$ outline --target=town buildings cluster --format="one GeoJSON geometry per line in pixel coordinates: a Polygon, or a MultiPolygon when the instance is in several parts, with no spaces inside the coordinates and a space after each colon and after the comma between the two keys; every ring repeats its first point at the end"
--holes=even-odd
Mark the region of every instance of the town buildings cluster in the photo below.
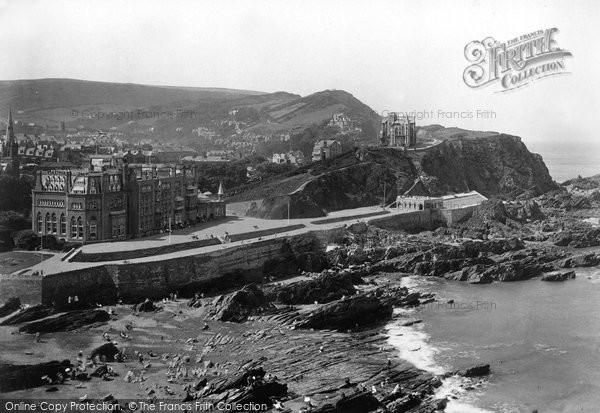
{"type": "Polygon", "coordinates": [[[92,157],[89,165],[85,168],[61,168],[49,169],[41,168],[37,172],[32,197],[32,225],[35,232],[41,234],[50,234],[70,242],[90,242],[122,239],[146,236],[225,217],[226,208],[222,184],[216,195],[198,190],[198,168],[176,164],[144,164],[128,163],[121,157],[92,157]]]}

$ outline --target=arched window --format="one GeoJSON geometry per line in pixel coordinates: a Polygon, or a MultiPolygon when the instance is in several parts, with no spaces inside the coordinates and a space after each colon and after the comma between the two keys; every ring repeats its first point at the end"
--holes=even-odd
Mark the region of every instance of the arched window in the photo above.
{"type": "Polygon", "coordinates": [[[36,230],[38,233],[42,233],[43,229],[42,213],[38,212],[37,217],[37,225],[36,230]]]}
{"type": "Polygon", "coordinates": [[[72,217],[70,221],[71,221],[71,238],[76,238],[77,236],[77,225],[75,217],[72,217]]]}
{"type": "Polygon", "coordinates": [[[60,231],[61,235],[66,235],[67,231],[67,227],[66,218],[64,214],[61,214],[60,221],[60,231]]]}
{"type": "Polygon", "coordinates": [[[84,233],[83,222],[81,217],[78,217],[77,220],[77,236],[78,238],[82,238],[84,237],[84,233]]]}
{"type": "Polygon", "coordinates": [[[45,217],[45,221],[46,233],[50,233],[51,231],[51,218],[49,213],[47,213],[45,217]]]}
{"type": "Polygon", "coordinates": [[[97,221],[95,217],[92,217],[89,222],[89,236],[90,240],[95,240],[97,237],[97,221]]]}
{"type": "Polygon", "coordinates": [[[53,213],[51,217],[52,225],[51,224],[52,232],[53,233],[57,233],[57,217],[55,213],[53,213]]]}
{"type": "Polygon", "coordinates": [[[423,204],[419,204],[419,210],[423,210],[424,208],[423,204]]]}

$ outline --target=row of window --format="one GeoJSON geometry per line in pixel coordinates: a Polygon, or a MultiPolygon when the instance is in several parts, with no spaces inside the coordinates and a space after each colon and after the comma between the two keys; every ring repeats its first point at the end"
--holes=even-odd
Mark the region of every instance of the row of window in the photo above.
{"type": "MultiPolygon", "coordinates": [[[[41,234],[45,228],[45,233],[66,236],[67,234],[67,220],[64,213],[58,217],[54,212],[53,214],[47,213],[44,218],[41,213],[37,213],[37,232],[41,234]]],[[[82,217],[71,217],[70,222],[70,238],[75,239],[84,239],[84,225],[82,217]]],[[[112,222],[112,237],[115,238],[125,236],[125,216],[115,218],[112,222]]],[[[98,225],[96,217],[91,217],[87,224],[89,229],[89,240],[96,240],[98,237],[98,225]]]]}
{"type": "MultiPolygon", "coordinates": [[[[41,213],[37,213],[37,224],[36,229],[38,233],[42,233],[44,229],[46,234],[54,234],[66,236],[67,234],[67,222],[65,214],[61,214],[58,220],[56,213],[46,213],[44,220],[41,213]]],[[[71,217],[70,224],[71,229],[70,236],[72,238],[84,238],[84,227],[82,217],[71,217]]],[[[97,235],[97,221],[95,217],[92,217],[89,222],[90,232],[90,239],[95,239],[97,235]]]]}
{"type": "Polygon", "coordinates": [[[64,208],[65,204],[66,203],[62,200],[61,200],[38,199],[38,206],[43,207],[51,207],[64,208]]]}

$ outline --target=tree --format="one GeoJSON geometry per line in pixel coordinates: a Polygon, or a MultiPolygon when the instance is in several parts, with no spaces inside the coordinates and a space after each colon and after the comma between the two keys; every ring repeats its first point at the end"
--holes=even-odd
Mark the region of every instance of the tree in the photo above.
{"type": "Polygon", "coordinates": [[[32,176],[25,175],[17,177],[6,175],[0,175],[0,194],[3,194],[0,198],[0,211],[6,211],[10,210],[15,211],[30,211],[32,199],[31,193],[34,181],[32,176]]]}
{"type": "Polygon", "coordinates": [[[40,235],[31,230],[23,230],[18,232],[17,232],[13,238],[13,242],[16,247],[28,250],[34,250],[41,246],[45,249],[55,250],[59,250],[63,247],[64,242],[58,240],[57,237],[51,234],[42,235],[42,240],[40,240],[40,235]]]}
{"type": "Polygon", "coordinates": [[[38,234],[31,230],[24,230],[17,232],[13,239],[14,244],[16,247],[28,250],[33,250],[39,246],[40,246],[40,238],[38,234]]]}
{"type": "Polygon", "coordinates": [[[0,228],[8,229],[13,230],[19,230],[24,229],[30,226],[29,222],[22,214],[15,211],[0,211],[0,228]]]}

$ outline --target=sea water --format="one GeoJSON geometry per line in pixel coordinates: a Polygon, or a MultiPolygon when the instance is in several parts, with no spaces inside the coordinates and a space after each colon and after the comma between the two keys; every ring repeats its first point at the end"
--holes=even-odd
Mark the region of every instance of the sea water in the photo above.
{"type": "Polygon", "coordinates": [[[600,173],[600,143],[594,142],[574,142],[566,139],[565,141],[548,143],[536,142],[526,143],[529,150],[542,156],[552,178],[556,181],[560,183],[578,176],[589,177],[600,173]]]}
{"type": "Polygon", "coordinates": [[[491,365],[492,374],[482,383],[475,381],[468,383],[462,377],[453,377],[444,380],[444,385],[438,391],[438,396],[450,398],[447,412],[531,412],[537,409],[540,413],[555,412],[600,412],[600,268],[576,269],[577,278],[564,282],[541,282],[539,278],[520,282],[474,285],[418,276],[404,277],[401,282],[410,288],[436,293],[438,301],[414,310],[397,310],[396,319],[388,325],[389,341],[398,349],[399,355],[421,369],[437,374],[466,368],[483,363],[491,365]],[[423,319],[421,324],[404,327],[400,325],[407,319],[423,319]],[[468,384],[473,390],[464,390],[468,384]]]}

